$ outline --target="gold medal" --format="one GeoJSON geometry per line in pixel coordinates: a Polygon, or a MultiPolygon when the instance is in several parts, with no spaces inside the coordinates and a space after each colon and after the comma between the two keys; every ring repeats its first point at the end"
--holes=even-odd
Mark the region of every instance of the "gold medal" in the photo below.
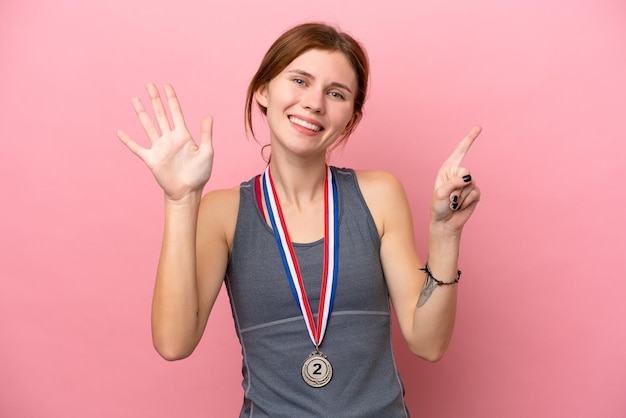
{"type": "Polygon", "coordinates": [[[332,365],[324,354],[316,350],[316,351],[309,355],[303,364],[302,369],[302,378],[310,387],[323,387],[332,379],[332,365]]]}

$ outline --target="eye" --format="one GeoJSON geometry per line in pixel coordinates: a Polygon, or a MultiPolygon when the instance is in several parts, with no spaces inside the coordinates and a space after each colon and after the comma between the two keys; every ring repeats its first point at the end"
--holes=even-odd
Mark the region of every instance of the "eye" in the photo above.
{"type": "Polygon", "coordinates": [[[340,93],[336,91],[333,91],[329,93],[330,96],[337,99],[341,100],[345,100],[345,97],[340,93]]]}
{"type": "Polygon", "coordinates": [[[294,80],[293,78],[294,83],[299,85],[303,85],[302,86],[306,85],[306,84],[304,80],[299,78],[295,78],[294,80]]]}

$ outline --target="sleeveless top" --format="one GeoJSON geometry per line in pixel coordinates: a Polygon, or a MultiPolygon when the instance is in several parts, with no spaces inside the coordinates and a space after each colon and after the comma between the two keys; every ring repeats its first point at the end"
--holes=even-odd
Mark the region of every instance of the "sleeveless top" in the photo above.
{"type": "MultiPolygon", "coordinates": [[[[315,349],[307,331],[304,320],[292,294],[271,227],[267,224],[257,204],[254,178],[241,184],[239,209],[232,249],[225,280],[237,333],[242,349],[242,365],[244,397],[240,417],[304,418],[309,417],[379,417],[392,418],[409,416],[404,400],[404,392],[392,352],[390,306],[379,254],[380,242],[375,224],[362,196],[353,170],[331,167],[337,184],[339,205],[339,267],[334,305],[320,350],[327,356],[333,367],[333,377],[326,386],[319,388],[308,387],[301,375],[302,363],[315,349]]],[[[293,244],[313,314],[317,321],[324,255],[324,239],[306,244],[293,244]]]]}

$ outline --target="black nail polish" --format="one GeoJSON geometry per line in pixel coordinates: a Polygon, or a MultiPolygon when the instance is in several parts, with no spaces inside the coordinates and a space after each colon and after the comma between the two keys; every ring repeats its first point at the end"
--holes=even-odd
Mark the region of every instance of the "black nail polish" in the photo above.
{"type": "Polygon", "coordinates": [[[453,203],[451,206],[452,209],[455,210],[457,209],[458,205],[457,203],[453,203]]]}
{"type": "Polygon", "coordinates": [[[472,178],[471,175],[467,175],[463,177],[463,181],[466,182],[470,182],[472,178]]]}

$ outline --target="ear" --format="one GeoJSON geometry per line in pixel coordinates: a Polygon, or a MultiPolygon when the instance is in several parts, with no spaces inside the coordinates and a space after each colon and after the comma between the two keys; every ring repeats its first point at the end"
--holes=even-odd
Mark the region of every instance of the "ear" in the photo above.
{"type": "Polygon", "coordinates": [[[360,111],[356,111],[352,116],[352,117],[346,126],[344,130],[343,135],[348,136],[350,135],[359,123],[362,117],[362,112],[360,111]]]}
{"type": "Polygon", "coordinates": [[[265,83],[263,85],[256,90],[254,95],[255,99],[260,106],[266,109],[268,106],[268,85],[269,84],[265,83]]]}

